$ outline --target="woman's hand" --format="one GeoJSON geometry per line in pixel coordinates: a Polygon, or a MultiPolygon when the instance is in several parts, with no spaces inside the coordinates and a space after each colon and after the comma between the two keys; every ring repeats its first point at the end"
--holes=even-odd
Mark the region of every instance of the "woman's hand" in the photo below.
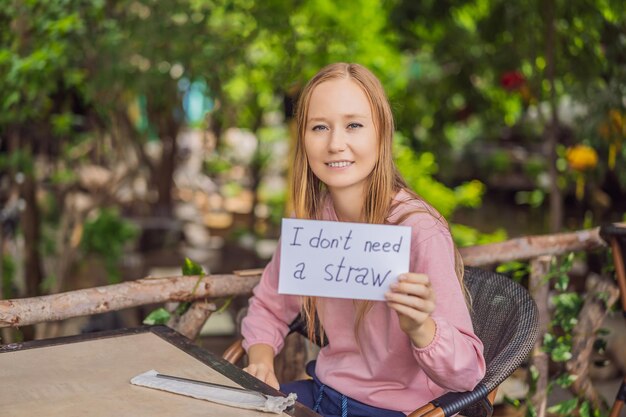
{"type": "Polygon", "coordinates": [[[421,348],[428,346],[434,337],[436,328],[435,323],[430,316],[434,309],[435,305],[435,296],[432,290],[429,278],[426,274],[410,273],[406,273],[399,276],[398,281],[390,285],[390,290],[385,295],[389,307],[397,312],[401,329],[408,335],[416,346],[421,348]]]}
{"type": "Polygon", "coordinates": [[[264,363],[251,363],[243,370],[260,380],[278,390],[279,388],[279,384],[274,371],[273,367],[269,366],[264,363]]]}
{"type": "Polygon", "coordinates": [[[279,383],[276,377],[273,364],[274,360],[274,352],[271,346],[264,344],[256,344],[249,347],[248,351],[249,365],[243,370],[245,371],[258,379],[278,390],[279,388],[279,383]]]}

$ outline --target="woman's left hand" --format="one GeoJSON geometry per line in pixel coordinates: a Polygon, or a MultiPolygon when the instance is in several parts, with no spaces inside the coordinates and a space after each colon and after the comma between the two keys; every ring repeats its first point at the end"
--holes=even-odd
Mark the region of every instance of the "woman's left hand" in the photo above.
{"type": "Polygon", "coordinates": [[[435,294],[431,287],[430,281],[428,276],[424,274],[412,273],[406,273],[399,276],[398,281],[390,285],[390,289],[385,295],[389,307],[397,312],[401,329],[410,337],[416,346],[421,347],[425,347],[431,342],[434,337],[435,331],[435,324],[430,316],[435,307],[435,294]]]}

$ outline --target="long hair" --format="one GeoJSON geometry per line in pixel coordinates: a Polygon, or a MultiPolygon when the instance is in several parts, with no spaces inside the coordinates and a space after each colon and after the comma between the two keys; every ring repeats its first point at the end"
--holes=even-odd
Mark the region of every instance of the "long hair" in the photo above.
{"type": "MultiPolygon", "coordinates": [[[[426,202],[410,190],[398,171],[393,160],[392,145],[394,130],[394,121],[390,105],[380,81],[366,68],[358,64],[334,63],[323,68],[306,84],[299,97],[296,108],[297,138],[295,147],[291,191],[292,204],[296,217],[302,219],[321,219],[322,209],[327,194],[325,186],[315,175],[309,166],[304,143],[310,99],[315,88],[327,80],[348,79],[356,83],[365,93],[370,104],[373,121],[378,139],[378,156],[377,161],[366,182],[364,203],[360,221],[372,224],[386,224],[393,208],[392,201],[397,192],[404,189],[415,199],[424,202],[428,212],[448,226],[442,216],[426,202]]],[[[317,299],[313,297],[303,297],[302,310],[308,326],[309,337],[312,341],[316,328],[317,299]]],[[[354,330],[358,341],[358,330],[363,319],[373,305],[371,301],[354,301],[357,310],[354,330]]],[[[455,248],[456,255],[455,270],[463,289],[463,262],[455,248]]],[[[421,210],[417,209],[394,222],[396,224],[401,223],[411,214],[421,210]]],[[[323,329],[320,323],[317,329],[323,338],[323,329]]]]}

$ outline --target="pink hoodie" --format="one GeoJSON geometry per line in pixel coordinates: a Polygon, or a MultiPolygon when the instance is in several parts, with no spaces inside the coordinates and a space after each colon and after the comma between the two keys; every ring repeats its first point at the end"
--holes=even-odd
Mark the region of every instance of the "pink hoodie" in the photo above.
{"type": "MultiPolygon", "coordinates": [[[[316,374],[323,383],[352,398],[373,406],[409,413],[447,391],[467,391],[473,389],[486,373],[482,343],[474,333],[467,306],[454,270],[454,251],[451,237],[446,227],[427,212],[418,212],[411,215],[400,224],[412,227],[410,271],[428,274],[437,300],[432,317],[437,325],[434,340],[424,348],[416,348],[400,328],[396,312],[388,308],[384,302],[373,302],[373,307],[366,315],[360,330],[360,349],[354,334],[355,307],[352,299],[319,298],[318,312],[329,342],[319,353],[316,366],[316,374]]],[[[264,271],[260,284],[255,288],[247,316],[242,323],[245,350],[252,345],[261,343],[271,345],[276,353],[282,349],[289,325],[300,311],[300,297],[277,294],[280,251],[278,249],[264,271]]],[[[424,203],[410,198],[406,192],[401,191],[395,199],[403,201],[390,217],[390,223],[409,211],[426,210],[424,203]]],[[[323,220],[338,221],[329,198],[324,210],[323,220]]]]}

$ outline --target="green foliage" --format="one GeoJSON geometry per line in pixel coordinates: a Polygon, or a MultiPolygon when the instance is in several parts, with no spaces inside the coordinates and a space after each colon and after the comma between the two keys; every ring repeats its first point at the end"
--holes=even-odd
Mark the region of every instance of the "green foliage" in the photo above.
{"type": "MultiPolygon", "coordinates": [[[[163,308],[156,309],[149,313],[147,317],[143,321],[143,323],[149,325],[166,324],[174,317],[180,317],[188,310],[191,305],[191,302],[180,302],[177,306],[174,312],[170,312],[163,308]]],[[[183,276],[199,276],[192,290],[191,294],[193,295],[197,289],[202,279],[206,275],[201,265],[194,262],[188,258],[185,258],[181,270],[183,276]]]]}
{"type": "MultiPolygon", "coordinates": [[[[143,324],[150,325],[164,325],[174,318],[179,318],[187,312],[191,306],[191,302],[180,302],[172,313],[163,308],[158,308],[149,313],[143,321],[143,324]]],[[[199,276],[191,292],[192,297],[205,275],[204,270],[201,265],[194,262],[186,257],[181,268],[183,276],[199,276]]],[[[221,306],[217,309],[216,313],[220,313],[226,310],[231,304],[233,296],[224,298],[221,306]]]]}
{"type": "Polygon", "coordinates": [[[75,183],[77,179],[77,175],[74,170],[63,168],[61,168],[55,171],[54,171],[51,177],[51,181],[55,184],[63,185],[67,185],[75,183]]]}
{"type": "Polygon", "coordinates": [[[506,240],[507,234],[505,230],[501,228],[492,233],[487,233],[481,232],[474,228],[456,223],[449,224],[450,225],[453,238],[457,246],[461,247],[486,244],[498,242],[506,240]]]}
{"type": "Polygon", "coordinates": [[[76,47],[86,32],[85,16],[102,8],[102,2],[94,2],[88,5],[80,1],[52,0],[43,4],[36,2],[8,2],[0,13],[0,21],[4,29],[0,33],[0,73],[4,74],[0,79],[0,90],[4,92],[0,97],[0,126],[31,120],[40,120],[53,113],[53,96],[63,87],[70,89],[79,87],[84,79],[84,70],[77,65],[80,53],[76,47]]]}
{"type": "MultiPolygon", "coordinates": [[[[199,276],[191,292],[192,296],[195,293],[201,281],[205,274],[203,268],[198,264],[192,261],[189,258],[185,258],[184,263],[182,267],[182,272],[183,276],[199,276]]],[[[178,317],[182,316],[189,308],[191,306],[191,302],[182,302],[178,304],[178,305],[174,313],[178,317]]]]}
{"type": "Polygon", "coordinates": [[[555,313],[553,317],[553,324],[558,326],[567,332],[571,332],[577,323],[578,321],[578,314],[582,308],[583,300],[579,294],[574,292],[565,292],[556,295],[551,298],[555,306],[555,313]]]}
{"type": "Polygon", "coordinates": [[[226,197],[234,197],[240,194],[244,189],[242,185],[238,182],[234,181],[230,181],[222,186],[221,189],[221,193],[226,197]]]}
{"type": "MultiPolygon", "coordinates": [[[[188,258],[185,258],[182,268],[182,272],[183,276],[193,276],[197,275],[199,276],[203,276],[204,274],[203,268],[198,264],[192,261],[188,258]]],[[[194,286],[194,292],[197,287],[197,284],[195,288],[194,286]]]]}
{"type": "Polygon", "coordinates": [[[212,157],[204,161],[204,171],[208,176],[212,177],[216,177],[227,172],[232,168],[232,164],[216,153],[212,153],[212,157]]]}
{"type": "Polygon", "coordinates": [[[544,335],[543,346],[544,350],[549,351],[551,359],[555,362],[564,362],[571,359],[571,336],[559,336],[555,337],[552,333],[547,333],[544,335]]]}
{"type": "MultiPolygon", "coordinates": [[[[414,191],[432,205],[446,218],[450,218],[456,209],[461,207],[476,208],[480,207],[485,189],[484,184],[476,180],[469,181],[451,189],[434,178],[439,169],[432,152],[415,153],[405,144],[406,140],[402,135],[398,133],[394,149],[396,165],[409,186],[414,191]]],[[[470,227],[458,224],[451,224],[452,236],[459,247],[497,242],[506,239],[506,231],[501,228],[490,234],[481,232],[470,227]]]]}
{"type": "Polygon", "coordinates": [[[491,155],[487,158],[486,164],[486,168],[489,172],[498,173],[506,173],[510,171],[512,166],[511,158],[507,152],[503,150],[497,150],[491,155]]]}
{"type": "Polygon", "coordinates": [[[261,193],[261,200],[268,206],[269,210],[269,222],[276,226],[280,225],[281,220],[284,216],[285,212],[286,202],[287,195],[285,191],[280,192],[276,192],[271,194],[265,193],[261,193]]]}
{"type": "MultiPolygon", "coordinates": [[[[407,87],[391,98],[403,104],[397,113],[398,128],[411,139],[412,148],[436,153],[444,175],[462,176],[473,166],[482,170],[480,179],[498,172],[506,172],[513,168],[502,151],[489,152],[494,146],[516,145],[530,152],[522,169],[540,190],[544,185],[549,160],[537,150],[552,117],[551,101],[558,110],[559,123],[572,130],[567,144],[585,142],[598,151],[601,161],[608,161],[609,148],[624,139],[615,128],[611,137],[606,127],[610,114],[626,115],[622,99],[626,93],[626,67],[622,64],[626,39],[623,35],[626,23],[623,5],[618,1],[515,3],[498,0],[475,2],[448,3],[434,2],[397,2],[391,12],[391,24],[397,28],[399,43],[411,69],[407,87]],[[517,77],[519,84],[506,83],[512,76],[517,77]],[[549,37],[547,27],[555,28],[554,38],[549,37]]],[[[567,192],[572,183],[567,176],[567,163],[562,160],[560,186],[567,192]]],[[[588,176],[597,182],[607,171],[607,163],[600,163],[588,176]]],[[[540,205],[538,193],[519,199],[521,204],[540,205]]],[[[614,146],[618,161],[626,162],[626,146],[614,146]]],[[[626,185],[626,170],[614,170],[622,185],[626,185]]]]}
{"type": "Polygon", "coordinates": [[[579,400],[576,398],[572,398],[572,399],[564,401],[560,403],[550,407],[546,410],[550,413],[567,416],[571,416],[577,408],[579,404],[579,400]]]}
{"type": "Polygon", "coordinates": [[[396,141],[395,156],[397,167],[411,188],[432,205],[446,218],[450,217],[457,207],[476,207],[480,205],[482,195],[485,190],[484,185],[478,181],[471,181],[451,189],[435,179],[434,176],[439,170],[433,154],[429,152],[415,153],[408,147],[402,143],[402,137],[396,141]]]}
{"type": "Polygon", "coordinates": [[[578,376],[574,375],[567,374],[563,374],[561,375],[555,379],[555,383],[561,387],[562,388],[568,388],[573,382],[577,380],[578,376]]]}
{"type": "Polygon", "coordinates": [[[156,309],[149,313],[147,317],[143,320],[143,324],[150,325],[163,325],[167,324],[171,317],[171,313],[165,309],[161,307],[161,308],[156,309]]]}
{"type": "Polygon", "coordinates": [[[526,278],[530,275],[530,264],[526,262],[515,261],[511,261],[506,263],[501,264],[496,268],[496,272],[504,274],[509,276],[513,278],[516,282],[520,282],[526,278]]]}
{"type": "MultiPolygon", "coordinates": [[[[544,335],[543,344],[543,350],[547,352],[551,360],[556,364],[562,364],[572,358],[572,333],[583,304],[582,296],[575,292],[568,292],[569,279],[568,274],[572,267],[574,258],[573,252],[560,260],[554,260],[546,277],[548,283],[553,283],[556,293],[552,298],[554,309],[548,332],[544,335]]],[[[600,416],[600,411],[593,408],[589,402],[578,398],[563,401],[548,408],[547,411],[556,415],[569,416],[576,410],[582,415],[589,416],[600,416]]],[[[552,389],[555,384],[565,389],[571,386],[579,376],[570,374],[560,365],[560,371],[549,381],[548,390],[552,389]]],[[[531,397],[537,389],[532,383],[527,398],[531,397]]]]}
{"type": "Polygon", "coordinates": [[[578,316],[582,307],[583,301],[582,297],[576,292],[568,292],[569,277],[568,273],[571,269],[574,257],[573,254],[568,254],[560,264],[555,259],[546,278],[552,281],[557,292],[552,298],[552,302],[554,306],[554,311],[550,325],[551,331],[544,336],[544,350],[550,354],[552,360],[556,362],[563,362],[571,359],[572,337],[572,332],[578,321],[578,316]]]}
{"type": "Polygon", "coordinates": [[[545,199],[546,195],[545,191],[540,189],[536,189],[531,191],[520,191],[515,194],[515,199],[516,203],[521,205],[526,204],[534,208],[541,207],[545,199]]]}
{"type": "MultiPolygon", "coordinates": [[[[568,373],[563,363],[572,358],[572,333],[583,303],[582,297],[574,292],[568,292],[569,279],[567,276],[572,267],[574,259],[573,253],[559,259],[554,259],[546,276],[546,285],[554,285],[556,293],[552,299],[554,310],[548,331],[544,336],[542,346],[544,351],[548,353],[550,359],[553,363],[549,367],[558,369],[556,375],[550,377],[548,384],[548,393],[557,385],[564,389],[568,388],[577,380],[578,375],[568,373]]],[[[571,416],[577,411],[580,416],[586,416],[601,417],[601,411],[592,407],[591,403],[581,398],[573,398],[548,407],[547,412],[559,416],[571,416]]],[[[525,416],[537,416],[537,411],[533,406],[531,400],[537,389],[536,383],[539,377],[538,370],[531,365],[530,369],[529,388],[526,398],[527,409],[525,416]]],[[[528,274],[528,263],[512,262],[502,265],[498,268],[498,272],[511,273],[522,272],[528,274]]],[[[598,336],[602,335],[604,331],[599,331],[598,336]]]]}
{"type": "Polygon", "coordinates": [[[129,222],[123,219],[115,209],[107,208],[102,208],[94,219],[90,220],[85,223],[80,245],[85,253],[98,255],[103,259],[110,283],[118,283],[121,279],[121,275],[118,268],[118,264],[123,255],[124,247],[137,236],[137,229],[129,222]]]}
{"type": "Polygon", "coordinates": [[[34,171],[34,163],[32,155],[29,151],[20,149],[8,154],[0,154],[0,169],[4,170],[9,169],[22,173],[26,175],[31,175],[34,171]]]}

